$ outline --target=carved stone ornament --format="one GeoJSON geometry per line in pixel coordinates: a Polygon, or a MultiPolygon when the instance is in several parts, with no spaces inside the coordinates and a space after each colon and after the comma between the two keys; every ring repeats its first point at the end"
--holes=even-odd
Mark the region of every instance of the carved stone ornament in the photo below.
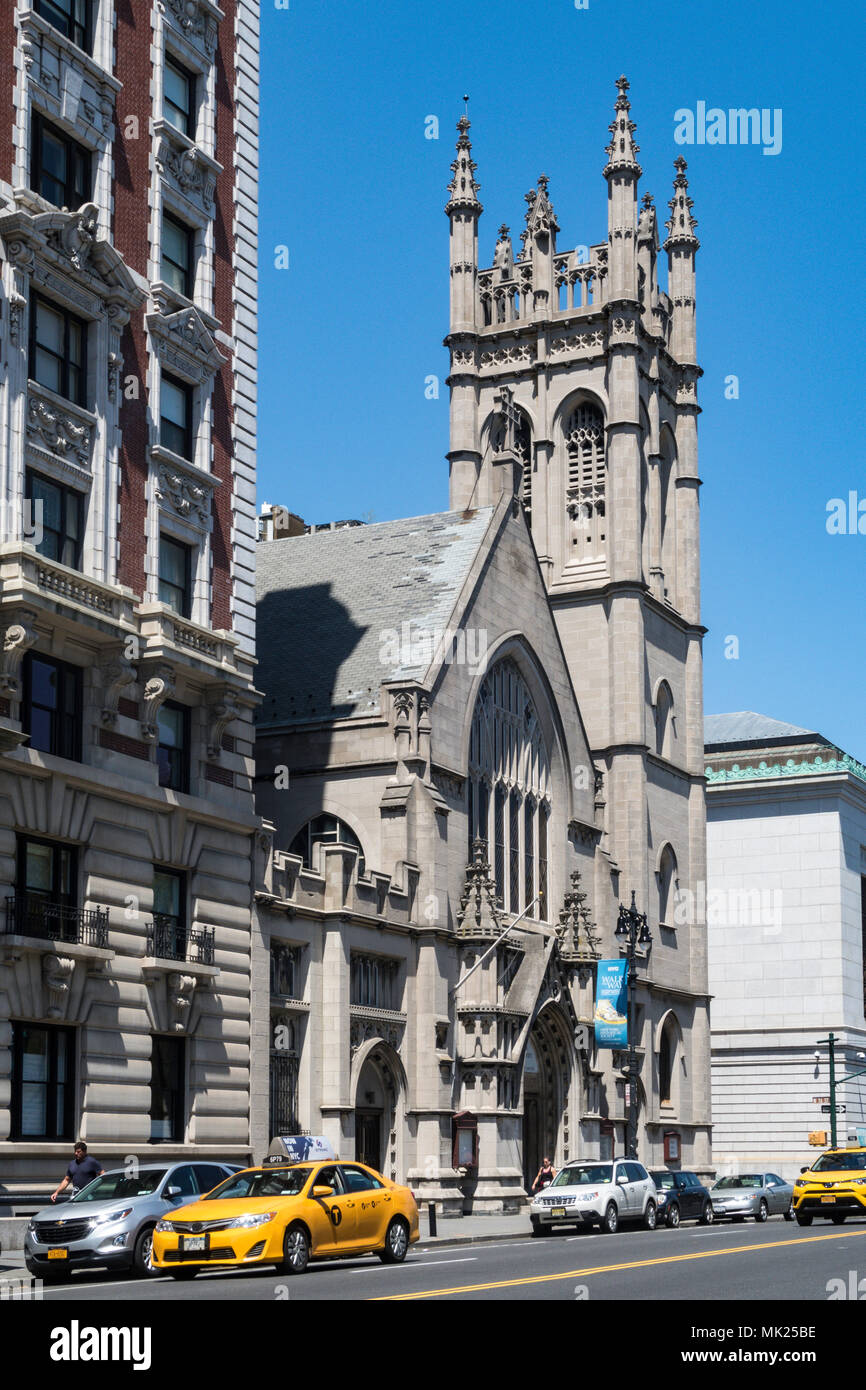
{"type": "Polygon", "coordinates": [[[169,665],[160,665],[146,680],[144,691],[144,717],[141,724],[142,735],[148,742],[156,742],[158,735],[157,719],[159,710],[165,701],[173,698],[175,691],[175,672],[169,665]]]}
{"type": "Polygon", "coordinates": [[[9,336],[12,343],[17,345],[20,339],[27,307],[27,299],[13,291],[9,296],[8,302],[9,306],[9,336]]]}
{"type": "Polygon", "coordinates": [[[35,626],[36,614],[30,610],[17,613],[3,630],[2,645],[2,656],[0,656],[0,696],[16,701],[21,699],[20,667],[25,653],[36,641],[38,636],[35,626]]]}
{"type": "Polygon", "coordinates": [[[565,894],[563,907],[559,914],[559,923],[556,928],[560,957],[565,964],[582,964],[597,960],[599,956],[597,932],[586,904],[587,894],[581,890],[581,873],[576,870],[571,874],[572,890],[565,894]]]}
{"type": "Polygon", "coordinates": [[[184,195],[196,198],[209,207],[213,203],[216,186],[216,173],[209,162],[196,147],[188,148],[175,148],[169,137],[163,137],[157,150],[156,161],[159,171],[170,177],[184,195]]]}
{"type": "Polygon", "coordinates": [[[159,467],[155,489],[155,496],[163,507],[185,520],[194,520],[203,528],[209,523],[211,512],[211,490],[194,477],[166,463],[159,467]]]}
{"type": "Polygon", "coordinates": [[[117,720],[119,700],[124,689],[137,680],[137,670],[123,654],[123,647],[106,654],[101,663],[103,678],[103,698],[101,714],[102,723],[106,726],[113,726],[117,720]]]}
{"type": "Polygon", "coordinates": [[[28,399],[27,434],[36,444],[63,458],[73,455],[79,464],[86,467],[89,463],[91,448],[91,429],[87,424],[80,421],[74,416],[47,402],[43,397],[30,393],[28,399]]]}
{"type": "Polygon", "coordinates": [[[42,959],[42,976],[49,1003],[46,1013],[49,1018],[61,1018],[64,1014],[64,997],[68,994],[76,963],[74,959],[53,954],[47,954],[42,959]]]}
{"type": "Polygon", "coordinates": [[[493,939],[501,934],[503,927],[496,899],[496,888],[489,871],[486,842],[478,838],[473,841],[473,858],[467,866],[465,882],[457,915],[457,935],[462,938],[483,939],[493,939]]]}
{"type": "Polygon", "coordinates": [[[217,23],[209,8],[197,0],[159,0],[160,8],[181,31],[189,39],[196,42],[203,47],[207,54],[212,55],[217,43],[217,23]]]}
{"type": "Polygon", "coordinates": [[[180,973],[173,973],[168,977],[167,984],[168,1002],[171,1014],[171,1027],[173,1032],[185,1032],[189,1024],[193,999],[197,983],[197,977],[180,973]]]}
{"type": "Polygon", "coordinates": [[[220,350],[203,319],[194,307],[185,308],[172,313],[166,312],[168,305],[158,298],[159,312],[148,314],[146,321],[153,338],[156,353],[162,362],[194,380],[208,381],[228,359],[220,350]]]}
{"type": "Polygon", "coordinates": [[[230,723],[241,716],[241,707],[236,697],[235,691],[225,686],[219,693],[210,707],[210,717],[207,750],[209,757],[217,759],[221,756],[223,734],[230,723]]]}
{"type": "Polygon", "coordinates": [[[77,271],[82,271],[86,268],[96,241],[98,226],[98,209],[94,203],[86,203],[76,212],[65,219],[65,225],[48,230],[48,239],[62,254],[68,258],[77,271]]]}

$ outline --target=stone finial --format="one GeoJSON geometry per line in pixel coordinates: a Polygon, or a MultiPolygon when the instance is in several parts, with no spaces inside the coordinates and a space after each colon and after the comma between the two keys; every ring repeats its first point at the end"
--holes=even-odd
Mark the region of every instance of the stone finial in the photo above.
{"type": "Polygon", "coordinates": [[[603,176],[608,177],[615,171],[619,173],[630,172],[639,178],[642,171],[637,161],[637,156],[640,147],[634,141],[635,124],[630,118],[630,104],[627,94],[630,85],[624,75],[617,80],[618,95],[615,105],[614,119],[609,128],[611,139],[606,149],[607,163],[603,176]]]}
{"type": "Polygon", "coordinates": [[[590,918],[590,913],[586,905],[587,894],[581,888],[581,873],[576,869],[571,875],[572,890],[565,894],[556,929],[560,957],[565,964],[587,964],[599,959],[598,938],[595,925],[590,918]]]}
{"type": "Polygon", "coordinates": [[[458,139],[456,149],[456,159],[451,163],[452,179],[448,186],[449,198],[445,210],[448,215],[458,211],[469,211],[479,214],[484,210],[478,198],[480,186],[475,179],[476,165],[471,156],[471,144],[468,133],[471,127],[468,116],[464,115],[457,122],[458,139]]]}
{"type": "Polygon", "coordinates": [[[677,245],[691,247],[696,251],[700,244],[693,230],[698,224],[697,219],[692,216],[693,201],[688,195],[688,181],[686,176],[687,162],[681,155],[673,161],[676,172],[673,184],[673,196],[668,203],[671,215],[666,224],[668,235],[663,247],[666,251],[677,245]]]}
{"type": "Polygon", "coordinates": [[[487,842],[477,837],[472,843],[472,858],[467,866],[465,883],[457,915],[457,935],[463,939],[472,938],[491,940],[500,935],[504,928],[501,919],[501,912],[496,900],[496,887],[491,877],[487,860],[487,842]]]}

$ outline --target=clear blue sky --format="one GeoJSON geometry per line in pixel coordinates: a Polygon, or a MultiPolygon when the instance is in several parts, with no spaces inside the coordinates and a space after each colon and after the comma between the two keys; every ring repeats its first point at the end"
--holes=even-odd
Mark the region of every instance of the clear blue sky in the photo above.
{"type": "Polygon", "coordinates": [[[482,188],[481,259],[489,264],[500,221],[522,230],[526,191],[546,172],[565,248],[606,238],[605,148],[619,73],[627,73],[646,189],[665,213],[675,155],[685,154],[698,227],[698,322],[701,383],[700,457],[702,477],[706,711],[750,709],[817,729],[866,761],[865,535],[828,535],[827,502],[855,491],[864,502],[864,234],[863,9],[851,0],[821,8],[804,0],[697,0],[668,9],[645,0],[592,0],[580,11],[571,0],[500,0],[496,3],[405,0],[291,0],[288,11],[263,0],[259,498],[284,504],[310,521],[408,516],[447,508],[447,406],[448,226],[443,210],[462,93],[470,93],[473,151],[482,188]],[[676,145],[674,112],[715,107],[782,108],[782,149],[773,157],[754,145],[676,145]],[[439,400],[425,399],[424,380],[433,373],[443,382],[439,400]],[[274,268],[274,247],[289,246],[289,270],[274,268]],[[739,377],[739,400],[725,400],[725,377],[739,377]],[[425,119],[440,121],[439,140],[425,139],[425,119]],[[739,659],[724,658],[728,636],[739,638],[739,659]]]}

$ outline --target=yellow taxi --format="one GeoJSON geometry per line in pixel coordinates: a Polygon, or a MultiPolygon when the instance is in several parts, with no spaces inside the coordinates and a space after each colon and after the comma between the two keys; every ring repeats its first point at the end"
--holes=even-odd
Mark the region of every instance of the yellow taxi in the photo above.
{"type": "Polygon", "coordinates": [[[152,1260],[155,1268],[181,1279],[193,1278],[202,1268],[275,1264],[286,1274],[302,1274],[312,1259],[329,1259],[375,1252],[384,1263],[400,1263],[419,1236],[418,1207],[409,1188],[395,1184],[362,1163],[331,1161],[308,1163],[271,1163],[236,1173],[204,1197],[157,1222],[153,1238],[152,1260]]]}
{"type": "Polygon", "coordinates": [[[866,1147],[853,1147],[841,1149],[837,1147],[822,1154],[810,1168],[804,1168],[794,1185],[793,1207],[797,1221],[801,1226],[810,1226],[815,1216],[831,1220],[835,1224],[843,1224],[848,1215],[866,1215],[866,1147]]]}

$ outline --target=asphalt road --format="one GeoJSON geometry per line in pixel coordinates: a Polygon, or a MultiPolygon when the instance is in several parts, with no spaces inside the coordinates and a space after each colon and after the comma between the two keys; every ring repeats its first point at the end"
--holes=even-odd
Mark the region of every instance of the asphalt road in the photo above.
{"type": "Polygon", "coordinates": [[[696,1302],[726,1299],[741,1301],[828,1301],[833,1290],[856,1288],[861,1278],[866,1293],[866,1220],[851,1222],[841,1229],[821,1222],[806,1230],[775,1217],[765,1224],[694,1226],[652,1232],[624,1229],[614,1236],[562,1230],[543,1240],[509,1240],[412,1250],[402,1266],[384,1266],[375,1256],[312,1265],[304,1276],[288,1277],[271,1269],[239,1273],[210,1271],[187,1283],[162,1277],[146,1280],[107,1276],[99,1270],[75,1275],[69,1285],[43,1288],[43,1302],[83,1304],[93,1301],[195,1302],[234,1300],[252,1301],[393,1300],[544,1300],[593,1301],[659,1299],[696,1302]]]}

